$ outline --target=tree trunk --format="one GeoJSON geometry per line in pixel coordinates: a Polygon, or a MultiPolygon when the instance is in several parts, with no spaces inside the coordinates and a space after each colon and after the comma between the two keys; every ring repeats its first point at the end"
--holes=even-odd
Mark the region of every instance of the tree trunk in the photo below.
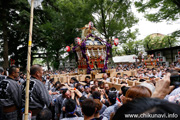
{"type": "Polygon", "coordinates": [[[4,17],[2,21],[4,22],[2,22],[3,30],[3,38],[4,42],[3,51],[3,58],[4,60],[3,64],[3,68],[6,69],[9,67],[8,60],[8,37],[7,39],[8,34],[7,23],[6,16],[6,12],[4,12],[3,15],[4,17]]]}
{"type": "Polygon", "coordinates": [[[59,67],[59,63],[60,65],[59,60],[59,50],[56,50],[56,61],[55,59],[56,63],[56,68],[58,71],[59,67]]]}
{"type": "Polygon", "coordinates": [[[180,4],[179,0],[173,0],[173,1],[178,7],[180,10],[180,4]]]}
{"type": "MultiPolygon", "coordinates": [[[[171,44],[171,40],[168,36],[168,41],[170,49],[172,46],[171,44]]],[[[173,50],[171,49],[171,62],[173,62],[173,50]]]]}
{"type": "Polygon", "coordinates": [[[48,70],[50,70],[49,61],[48,53],[46,53],[47,66],[48,70]]]}
{"type": "Polygon", "coordinates": [[[101,8],[101,14],[103,23],[102,27],[103,25],[103,31],[105,35],[105,38],[108,40],[109,39],[107,35],[106,28],[105,17],[103,7],[102,3],[103,5],[103,3],[102,1],[101,8]]]}

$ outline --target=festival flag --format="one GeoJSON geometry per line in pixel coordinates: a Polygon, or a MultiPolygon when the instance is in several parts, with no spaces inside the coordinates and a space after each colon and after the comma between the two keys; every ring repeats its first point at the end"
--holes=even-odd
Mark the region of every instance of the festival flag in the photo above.
{"type": "MultiPolygon", "coordinates": [[[[34,0],[34,8],[35,8],[41,5],[41,2],[43,2],[43,0],[34,0]]],[[[31,7],[31,0],[28,0],[28,1],[31,7]]]]}
{"type": "Polygon", "coordinates": [[[23,116],[23,118],[24,120],[28,120],[28,118],[32,115],[30,114],[29,113],[29,92],[30,76],[30,69],[31,57],[31,53],[32,39],[33,23],[33,18],[34,16],[33,11],[34,13],[34,8],[38,7],[38,6],[42,4],[40,3],[44,0],[28,0],[29,4],[30,2],[31,8],[30,21],[29,36],[28,45],[28,49],[27,64],[27,74],[26,87],[26,91],[25,106],[25,112],[23,116]]]}

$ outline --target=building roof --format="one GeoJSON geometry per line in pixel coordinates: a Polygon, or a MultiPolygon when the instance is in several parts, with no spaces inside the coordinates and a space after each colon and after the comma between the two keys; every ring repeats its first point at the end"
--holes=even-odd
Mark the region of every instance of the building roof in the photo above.
{"type": "Polygon", "coordinates": [[[154,33],[147,36],[154,37],[162,37],[166,36],[160,33],[154,33]]]}
{"type": "Polygon", "coordinates": [[[135,56],[136,57],[138,56],[134,55],[124,55],[126,56],[121,56],[113,57],[114,64],[115,63],[128,63],[126,62],[132,63],[136,62],[135,56]]]}
{"type": "Polygon", "coordinates": [[[148,52],[153,52],[166,50],[177,49],[179,48],[180,50],[180,46],[173,46],[175,47],[163,48],[151,50],[145,51],[148,52]]]}

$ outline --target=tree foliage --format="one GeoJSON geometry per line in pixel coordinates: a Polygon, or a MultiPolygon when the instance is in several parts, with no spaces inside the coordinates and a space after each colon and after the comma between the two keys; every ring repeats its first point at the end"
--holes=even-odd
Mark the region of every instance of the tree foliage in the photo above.
{"type": "Polygon", "coordinates": [[[175,37],[169,36],[157,36],[153,37],[151,36],[147,36],[143,41],[143,43],[145,50],[150,50],[164,48],[173,47],[178,45],[178,41],[175,37]]]}
{"type": "Polygon", "coordinates": [[[129,1],[123,0],[92,0],[94,3],[93,10],[94,21],[97,28],[105,37],[108,40],[114,36],[120,38],[120,42],[123,43],[129,38],[132,37],[131,34],[130,28],[135,24],[138,22],[133,13],[131,10],[131,6],[132,2],[128,0],[129,1]]]}
{"type": "MultiPolygon", "coordinates": [[[[145,0],[147,1],[141,0],[135,0],[135,6],[137,7],[139,12],[141,12],[145,13],[145,19],[146,17],[149,21],[156,22],[168,21],[169,23],[178,19],[179,19],[180,13],[180,1],[178,0],[145,0]]],[[[155,44],[157,45],[151,47],[151,45],[148,46],[148,43],[152,44],[151,43],[151,42],[147,40],[150,39],[150,40],[152,39],[148,37],[146,38],[145,38],[144,42],[146,49],[153,49],[158,48],[167,47],[167,45],[166,45],[160,44],[155,44]]],[[[172,46],[174,46],[174,42],[177,43],[176,40],[180,35],[180,30],[176,30],[178,31],[174,31],[171,35],[165,37],[163,40],[165,40],[165,38],[171,39],[175,39],[173,40],[169,40],[173,42],[172,46]]],[[[159,38],[154,38],[157,39],[158,40],[154,43],[158,43],[158,41],[159,38]]],[[[169,45],[171,46],[171,42],[169,45]]]]}
{"type": "MultiPolygon", "coordinates": [[[[63,1],[59,2],[58,0],[55,4],[56,4],[56,10],[54,9],[50,9],[49,6],[45,6],[44,4],[43,11],[45,11],[47,13],[50,18],[50,19],[40,26],[41,31],[41,35],[43,39],[47,42],[47,46],[42,47],[46,50],[47,54],[48,52],[48,57],[50,61],[53,64],[54,68],[58,69],[59,67],[59,61],[63,59],[64,59],[63,54],[65,53],[64,48],[65,50],[66,45],[70,45],[75,42],[74,41],[75,37],[80,37],[80,31],[77,31],[77,28],[81,28],[82,27],[90,21],[94,20],[93,19],[91,13],[91,4],[88,4],[88,0],[87,1],[81,0],[65,0],[67,1],[63,1]],[[91,14],[87,14],[88,11],[91,14]]],[[[73,54],[71,51],[69,54],[69,59],[71,59],[73,58],[73,54]]]]}
{"type": "Polygon", "coordinates": [[[164,20],[169,21],[173,21],[179,19],[180,11],[179,7],[175,4],[175,2],[180,3],[176,0],[145,0],[147,1],[141,0],[136,0],[135,2],[135,6],[137,7],[139,12],[143,12],[145,13],[145,17],[150,21],[155,22],[160,22],[164,20]],[[149,11],[153,9],[155,9],[155,12],[150,12],[152,11],[149,11]]]}
{"type": "Polygon", "coordinates": [[[177,5],[180,9],[180,1],[178,0],[171,0],[177,5]]]}
{"type": "Polygon", "coordinates": [[[123,50],[123,54],[128,55],[134,54],[138,55],[139,52],[142,51],[142,40],[136,40],[138,41],[133,40],[129,40],[129,41],[123,44],[122,46],[123,50]]]}
{"type": "MultiPolygon", "coordinates": [[[[77,28],[81,28],[90,21],[94,22],[97,29],[108,39],[114,36],[120,38],[121,43],[126,42],[126,39],[136,37],[131,33],[130,29],[137,21],[133,14],[131,10],[131,2],[123,0],[44,0],[41,7],[34,9],[34,18],[32,38],[32,53],[37,52],[40,50],[48,54],[48,61],[57,69],[59,66],[59,61],[64,58],[64,49],[66,45],[71,45],[74,41],[74,37],[80,37],[81,31],[77,31],[77,28]]],[[[1,55],[4,59],[4,68],[7,68],[9,64],[9,58],[14,59],[17,66],[21,65],[25,70],[27,61],[27,45],[29,36],[30,10],[30,6],[27,0],[0,0],[0,8],[1,12],[0,15],[1,19],[0,24],[0,33],[1,55]]],[[[73,59],[73,54],[71,51],[69,54],[69,59],[73,59]]]]}
{"type": "Polygon", "coordinates": [[[120,51],[118,46],[116,46],[112,48],[112,55],[115,56],[121,56],[122,55],[122,51],[121,49],[120,51]]]}
{"type": "Polygon", "coordinates": [[[0,26],[2,26],[0,30],[0,39],[2,40],[1,45],[3,46],[3,50],[1,54],[3,56],[4,62],[3,67],[6,68],[9,66],[8,57],[8,55],[11,55],[14,60],[15,58],[16,64],[17,64],[27,58],[26,53],[27,49],[23,49],[24,46],[28,46],[27,45],[28,31],[29,21],[26,16],[29,15],[27,11],[30,11],[27,1],[23,0],[16,0],[12,1],[8,0],[9,1],[3,0],[1,1],[0,2],[0,11],[1,9],[0,16],[1,20],[0,22],[0,26]],[[23,46],[23,47],[21,47],[20,49],[20,46],[23,46]],[[26,57],[24,57],[25,55],[26,57]]]}
{"type": "MultiPolygon", "coordinates": [[[[36,52],[40,49],[48,53],[49,60],[51,60],[55,64],[57,69],[59,64],[60,55],[64,53],[64,49],[66,45],[69,45],[74,42],[74,38],[81,34],[75,30],[81,27],[88,22],[93,20],[91,15],[85,13],[90,12],[91,4],[88,4],[88,0],[87,1],[81,0],[68,0],[64,1],[54,0],[44,0],[41,7],[34,9],[34,18],[32,38],[33,45],[32,46],[32,53],[36,52]]],[[[5,47],[2,52],[4,52],[5,59],[4,60],[5,65],[4,68],[8,67],[9,62],[8,55],[17,62],[14,64],[23,66],[23,68],[26,68],[27,52],[27,46],[29,34],[29,26],[30,20],[29,22],[30,12],[30,6],[27,0],[23,0],[7,1],[4,0],[0,2],[0,8],[2,11],[0,14],[1,18],[4,18],[0,22],[0,26],[2,26],[0,30],[0,39],[4,40],[0,44],[5,47]]]]}

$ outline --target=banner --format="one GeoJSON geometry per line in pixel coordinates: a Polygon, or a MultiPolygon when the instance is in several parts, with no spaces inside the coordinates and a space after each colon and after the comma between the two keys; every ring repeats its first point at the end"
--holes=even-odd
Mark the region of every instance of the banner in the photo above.
{"type": "MultiPolygon", "coordinates": [[[[44,0],[34,0],[34,8],[35,8],[41,5],[41,2],[44,0]]],[[[31,0],[28,0],[28,1],[31,6],[31,0]]]]}

